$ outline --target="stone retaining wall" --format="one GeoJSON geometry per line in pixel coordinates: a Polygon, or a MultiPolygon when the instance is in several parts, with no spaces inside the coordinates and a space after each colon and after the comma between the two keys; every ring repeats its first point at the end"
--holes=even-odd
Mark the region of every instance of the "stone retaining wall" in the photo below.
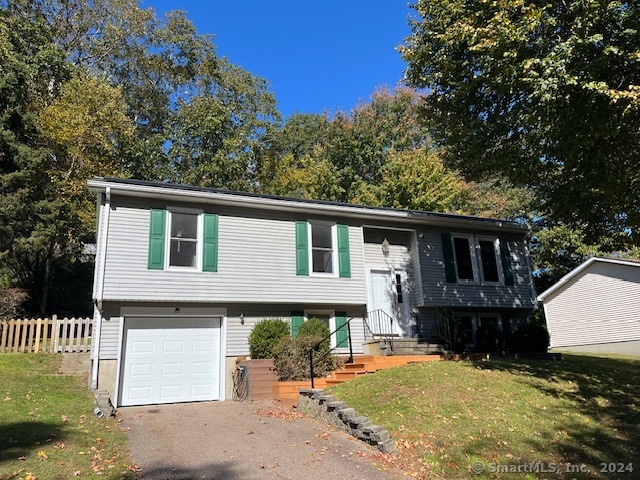
{"type": "Polygon", "coordinates": [[[324,421],[343,430],[357,438],[371,445],[376,446],[382,453],[395,454],[397,450],[395,441],[390,438],[389,432],[382,427],[375,425],[365,416],[360,415],[345,403],[337,400],[333,395],[321,389],[300,389],[297,410],[301,413],[324,421]]]}

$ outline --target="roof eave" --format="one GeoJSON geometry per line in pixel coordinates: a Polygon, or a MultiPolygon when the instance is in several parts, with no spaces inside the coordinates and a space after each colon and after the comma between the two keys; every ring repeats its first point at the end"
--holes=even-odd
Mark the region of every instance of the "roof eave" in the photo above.
{"type": "Polygon", "coordinates": [[[538,301],[544,301],[545,298],[559,289],[570,281],[575,276],[586,269],[591,265],[596,262],[608,263],[631,266],[640,267],[640,264],[621,260],[612,259],[596,257],[591,257],[573,270],[562,277],[557,282],[542,293],[536,297],[538,301]]]}
{"type": "Polygon", "coordinates": [[[408,210],[380,209],[370,207],[326,202],[311,203],[294,199],[287,199],[264,196],[244,195],[239,192],[208,191],[184,189],[171,186],[157,186],[149,184],[125,183],[110,179],[95,178],[87,181],[89,189],[92,193],[104,192],[108,186],[112,195],[161,199],[171,198],[183,201],[232,205],[252,208],[303,213],[338,213],[353,218],[386,220],[387,221],[425,225],[477,228],[482,225],[483,229],[527,235],[529,231],[527,226],[497,220],[420,212],[408,210]]]}

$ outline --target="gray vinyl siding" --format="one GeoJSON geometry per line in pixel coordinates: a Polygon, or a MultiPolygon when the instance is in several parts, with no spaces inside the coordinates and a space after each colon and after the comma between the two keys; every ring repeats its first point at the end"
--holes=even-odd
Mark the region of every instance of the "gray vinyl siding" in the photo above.
{"type": "Polygon", "coordinates": [[[120,328],[120,308],[114,304],[108,304],[103,306],[102,315],[102,322],[100,334],[100,347],[99,358],[102,360],[118,359],[118,344],[120,328]]]}
{"type": "Polygon", "coordinates": [[[418,237],[418,233],[414,232],[411,235],[410,251],[409,251],[411,258],[410,260],[411,270],[409,278],[411,284],[410,293],[410,303],[412,307],[421,305],[424,302],[422,298],[423,294],[421,272],[419,256],[418,237]]]}
{"type": "MultiPolygon", "coordinates": [[[[290,323],[291,318],[291,312],[318,309],[330,309],[337,312],[346,310],[347,318],[356,317],[350,322],[353,353],[361,354],[363,350],[362,344],[364,340],[364,327],[361,308],[356,309],[348,306],[306,306],[302,307],[294,305],[287,306],[261,305],[246,305],[244,306],[233,306],[228,309],[227,334],[227,356],[234,356],[249,355],[248,337],[254,325],[265,318],[280,318],[290,323]],[[240,322],[239,313],[244,313],[244,326],[240,322]]],[[[345,354],[349,353],[349,348],[339,348],[334,352],[345,354]]]]}
{"type": "MultiPolygon", "coordinates": [[[[534,308],[536,302],[531,285],[532,281],[528,264],[524,242],[522,240],[510,239],[509,243],[514,279],[514,286],[509,286],[492,284],[484,285],[480,283],[446,283],[444,260],[441,233],[451,233],[446,231],[425,230],[420,233],[418,243],[419,264],[422,287],[422,306],[437,306],[487,308],[507,308],[530,309],[534,308]]],[[[484,236],[483,232],[459,232],[475,234],[484,236]]]]}
{"type": "Polygon", "coordinates": [[[218,272],[174,270],[148,270],[147,264],[149,221],[149,209],[143,206],[119,205],[112,207],[106,256],[104,287],[104,299],[126,301],[170,301],[220,303],[226,302],[283,303],[365,304],[366,300],[362,246],[362,227],[349,226],[351,278],[313,274],[306,277],[296,275],[295,219],[279,218],[262,218],[245,214],[210,211],[219,215],[218,272]]]}
{"type": "Polygon", "coordinates": [[[381,243],[373,242],[364,244],[365,267],[370,268],[393,268],[406,270],[408,282],[407,289],[409,293],[409,301],[411,307],[420,305],[422,292],[420,282],[420,272],[418,256],[418,252],[415,232],[398,232],[394,234],[391,230],[388,235],[398,237],[397,243],[391,243],[389,249],[389,257],[384,257],[382,250],[381,243]],[[402,240],[406,245],[400,244],[402,240]]]}
{"type": "Polygon", "coordinates": [[[595,262],[571,279],[568,283],[549,295],[544,301],[544,306],[552,347],[557,348],[575,346],[640,341],[640,266],[634,266],[600,262],[595,262]]]}
{"type": "MultiPolygon", "coordinates": [[[[296,311],[319,309],[330,309],[337,312],[346,310],[348,318],[352,316],[356,317],[351,322],[351,335],[354,353],[363,353],[362,344],[364,340],[364,324],[362,318],[363,307],[358,307],[339,305],[335,306],[317,305],[277,305],[267,304],[261,305],[248,304],[244,305],[211,305],[212,309],[227,308],[227,323],[226,356],[249,356],[248,338],[254,325],[262,319],[271,318],[280,318],[287,322],[291,321],[291,312],[296,311]],[[241,323],[240,314],[244,315],[244,324],[241,323]]],[[[100,360],[117,359],[118,339],[120,330],[121,312],[120,306],[114,303],[110,303],[103,309],[102,320],[102,328],[100,342],[100,360]]],[[[349,352],[349,348],[339,348],[336,352],[345,354],[349,352]]]]}

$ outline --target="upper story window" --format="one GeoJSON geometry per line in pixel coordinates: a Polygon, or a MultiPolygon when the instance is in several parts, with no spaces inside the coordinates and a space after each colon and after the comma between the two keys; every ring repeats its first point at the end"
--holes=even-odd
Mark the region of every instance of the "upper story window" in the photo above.
{"type": "Polygon", "coordinates": [[[498,241],[495,239],[489,240],[480,238],[478,241],[478,247],[483,281],[488,282],[499,283],[500,281],[499,264],[499,248],[498,241]]]}
{"type": "Polygon", "coordinates": [[[475,280],[474,273],[471,245],[471,238],[465,237],[454,237],[453,239],[457,276],[459,280],[467,280],[471,281],[475,280]]]}
{"type": "Polygon", "coordinates": [[[169,258],[169,266],[188,267],[197,268],[198,236],[198,214],[171,212],[170,217],[170,235],[169,258]]]}
{"type": "Polygon", "coordinates": [[[475,235],[442,234],[443,250],[446,279],[447,283],[469,282],[467,283],[480,282],[484,284],[503,284],[509,286],[514,285],[514,278],[511,261],[511,257],[507,240],[475,235]]]}
{"type": "Polygon", "coordinates": [[[325,222],[295,221],[295,250],[296,274],[300,276],[307,276],[314,273],[323,274],[329,274],[343,278],[351,278],[351,265],[349,231],[350,226],[325,222]]]}
{"type": "Polygon", "coordinates": [[[150,209],[149,245],[148,250],[148,269],[155,270],[161,270],[177,268],[189,269],[208,272],[216,272],[218,267],[218,215],[199,212],[174,209],[150,209]]]}
{"type": "Polygon", "coordinates": [[[328,224],[321,224],[311,223],[310,225],[312,244],[311,254],[312,256],[312,268],[314,273],[334,273],[334,265],[333,226],[328,224]]]}

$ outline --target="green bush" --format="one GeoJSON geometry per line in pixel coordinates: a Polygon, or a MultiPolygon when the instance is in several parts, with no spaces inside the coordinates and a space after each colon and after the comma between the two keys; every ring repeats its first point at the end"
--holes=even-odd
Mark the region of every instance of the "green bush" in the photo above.
{"type": "Polygon", "coordinates": [[[528,323],[519,326],[514,335],[514,343],[515,347],[518,352],[546,353],[549,345],[549,335],[545,326],[538,324],[528,323]]]}
{"type": "Polygon", "coordinates": [[[328,336],[330,332],[327,326],[323,321],[316,318],[311,318],[302,324],[295,339],[288,337],[283,338],[279,341],[274,350],[274,365],[280,381],[305,380],[310,379],[310,373],[309,350],[314,347],[314,378],[323,377],[340,366],[342,362],[339,358],[330,353],[330,338],[316,346],[322,339],[328,336]]]}
{"type": "Polygon", "coordinates": [[[503,347],[503,337],[501,329],[495,323],[488,323],[479,327],[476,332],[476,344],[479,351],[483,353],[496,353],[501,351],[503,347]]]}
{"type": "Polygon", "coordinates": [[[250,357],[253,359],[269,359],[274,358],[274,348],[281,339],[290,335],[290,327],[288,322],[278,318],[264,319],[255,324],[249,336],[248,340],[250,351],[250,357]]]}
{"type": "MultiPolygon", "coordinates": [[[[317,341],[318,341],[329,336],[330,332],[329,328],[325,322],[313,316],[299,326],[298,336],[313,336],[318,337],[317,341]]],[[[328,350],[330,347],[330,339],[328,338],[321,345],[322,349],[328,350]]]]}

